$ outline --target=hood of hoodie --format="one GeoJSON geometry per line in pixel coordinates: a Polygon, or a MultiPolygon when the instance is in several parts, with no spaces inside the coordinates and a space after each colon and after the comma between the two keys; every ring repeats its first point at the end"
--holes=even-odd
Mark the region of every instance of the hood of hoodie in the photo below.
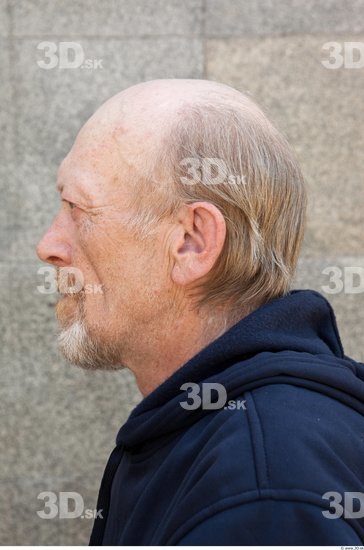
{"type": "Polygon", "coordinates": [[[233,326],[226,332],[203,349],[150,394],[133,410],[117,436],[117,444],[130,448],[184,428],[197,421],[201,416],[211,413],[211,409],[186,410],[179,404],[188,398],[187,392],[181,390],[181,384],[211,382],[223,384],[227,393],[227,400],[233,399],[247,391],[260,386],[277,383],[289,383],[323,393],[341,401],[364,415],[364,365],[345,356],[339,335],[333,310],[327,300],[320,293],[310,290],[294,290],[285,296],[274,300],[259,308],[233,326]]]}

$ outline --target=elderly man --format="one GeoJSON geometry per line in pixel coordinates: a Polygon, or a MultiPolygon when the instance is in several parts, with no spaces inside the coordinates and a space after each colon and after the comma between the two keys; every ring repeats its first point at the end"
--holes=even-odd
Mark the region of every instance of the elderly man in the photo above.
{"type": "Polygon", "coordinates": [[[364,542],[364,366],[345,356],[331,307],[324,297],[311,290],[290,290],[304,229],[306,197],[301,171],[286,141],[249,98],[224,84],[197,80],[156,80],[131,87],[106,102],[83,127],[59,171],[60,211],[37,247],[39,258],[60,268],[79,268],[89,288],[102,286],[103,292],[66,293],[56,307],[60,325],[59,346],[70,362],[88,369],[131,369],[144,397],[120,430],[100,487],[97,517],[90,544],[121,545],[183,545],[310,544],[359,545],[364,542]]]}

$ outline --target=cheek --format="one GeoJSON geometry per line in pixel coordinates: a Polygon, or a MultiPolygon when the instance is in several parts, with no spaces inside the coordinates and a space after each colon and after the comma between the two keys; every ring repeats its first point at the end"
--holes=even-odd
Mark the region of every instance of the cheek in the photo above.
{"type": "Polygon", "coordinates": [[[148,302],[152,299],[162,295],[168,281],[166,275],[168,271],[167,260],[163,251],[162,243],[155,240],[144,241],[140,242],[132,237],[125,227],[108,225],[105,223],[103,227],[95,224],[85,226],[80,234],[80,260],[85,271],[85,283],[99,283],[103,285],[105,299],[110,309],[115,305],[135,303],[140,303],[144,300],[148,302]]]}
{"type": "Polygon", "coordinates": [[[108,254],[107,248],[103,245],[102,241],[93,228],[93,231],[86,231],[80,232],[80,234],[77,247],[74,254],[74,264],[82,270],[84,277],[85,283],[103,283],[108,264],[110,261],[110,254],[108,254]]]}

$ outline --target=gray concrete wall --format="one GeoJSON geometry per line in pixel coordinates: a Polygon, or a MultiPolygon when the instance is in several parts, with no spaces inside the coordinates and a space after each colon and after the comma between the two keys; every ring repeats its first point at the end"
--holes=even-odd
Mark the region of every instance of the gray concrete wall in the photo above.
{"type": "MultiPolygon", "coordinates": [[[[93,521],[86,519],[40,519],[36,513],[44,504],[36,498],[41,491],[77,491],[82,495],[86,508],[94,508],[103,469],[118,429],[140,397],[130,373],[85,373],[64,363],[55,346],[54,296],[40,294],[35,287],[41,282],[34,246],[59,206],[54,184],[57,166],[70,147],[79,128],[100,103],[118,91],[142,80],[165,77],[207,78],[225,82],[250,93],[261,103],[295,146],[308,182],[310,199],[308,229],[295,286],[310,287],[321,291],[330,278],[321,271],[326,267],[364,267],[363,114],[364,68],[326,69],[321,62],[329,57],[321,48],[327,42],[364,42],[364,0],[143,0],[0,0],[1,132],[1,260],[0,264],[1,348],[0,422],[2,457],[0,468],[0,540],[2,544],[86,544],[93,521]],[[87,58],[102,59],[102,69],[42,69],[36,62],[46,59],[37,46],[45,40],[57,44],[66,40],[81,44],[87,58]]],[[[346,286],[340,293],[326,295],[335,308],[346,352],[363,361],[363,320],[364,292],[350,295],[346,286]]]]}

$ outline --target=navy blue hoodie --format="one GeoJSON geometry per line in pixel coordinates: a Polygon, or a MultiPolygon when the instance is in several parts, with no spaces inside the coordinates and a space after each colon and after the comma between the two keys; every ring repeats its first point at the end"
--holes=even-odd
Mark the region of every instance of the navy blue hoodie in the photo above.
{"type": "Polygon", "coordinates": [[[364,366],[344,355],[332,308],[323,296],[311,290],[298,290],[265,305],[247,316],[202,350],[143,400],[133,411],[117,435],[116,447],[111,455],[102,480],[97,508],[102,511],[102,517],[95,520],[90,545],[361,545],[364,541],[364,366]],[[180,390],[184,383],[206,384],[219,383],[226,389],[228,402],[218,409],[199,408],[187,409],[180,403],[191,402],[190,389],[180,390]]]}

